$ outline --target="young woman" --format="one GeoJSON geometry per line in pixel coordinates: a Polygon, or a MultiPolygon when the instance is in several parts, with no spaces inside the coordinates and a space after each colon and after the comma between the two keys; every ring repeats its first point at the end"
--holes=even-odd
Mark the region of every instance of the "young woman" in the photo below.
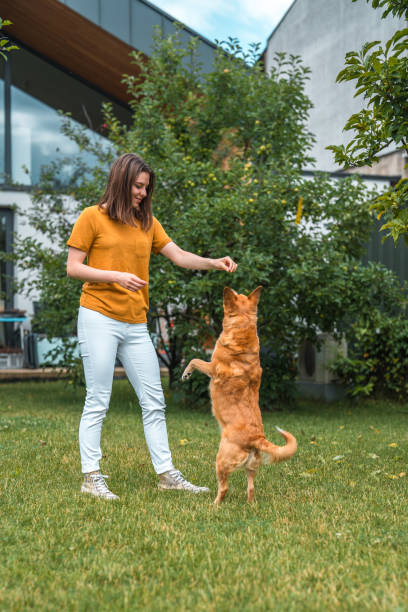
{"type": "Polygon", "coordinates": [[[187,481],[173,465],[168,441],[165,417],[165,406],[157,357],[147,329],[149,261],[151,252],[164,255],[177,265],[185,268],[234,272],[237,266],[229,256],[218,259],[204,258],[183,250],[172,241],[152,213],[152,197],[155,178],[152,169],[136,154],[124,154],[115,161],[111,169],[106,189],[99,203],[84,209],[74,226],[68,243],[67,275],[85,281],[82,290],[78,319],[78,340],[83,363],[87,389],[85,403],[79,429],[79,443],[84,481],[80,491],[108,499],[119,499],[109,489],[99,469],[101,455],[100,443],[102,424],[109,406],[115,361],[118,356],[137,395],[142,409],[144,432],[154,469],[159,476],[159,489],[183,489],[196,493],[208,491],[207,487],[198,487],[187,481]]]}

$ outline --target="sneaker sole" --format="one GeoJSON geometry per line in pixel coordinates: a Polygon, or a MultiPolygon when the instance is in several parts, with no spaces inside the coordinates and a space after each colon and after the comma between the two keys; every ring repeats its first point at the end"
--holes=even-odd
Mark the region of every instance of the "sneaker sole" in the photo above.
{"type": "Polygon", "coordinates": [[[113,501],[121,499],[118,496],[110,497],[98,494],[88,490],[81,487],[81,493],[93,496],[93,497],[105,499],[113,501]]]}

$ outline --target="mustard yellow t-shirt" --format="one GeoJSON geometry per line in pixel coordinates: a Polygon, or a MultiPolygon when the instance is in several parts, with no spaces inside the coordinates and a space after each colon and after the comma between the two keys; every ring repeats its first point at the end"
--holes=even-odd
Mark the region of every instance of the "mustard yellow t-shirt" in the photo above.
{"type": "MultiPolygon", "coordinates": [[[[84,209],[74,226],[67,245],[86,252],[88,265],[97,269],[127,272],[131,273],[148,282],[149,278],[149,263],[151,251],[157,254],[171,240],[155,217],[151,228],[146,233],[139,226],[133,227],[111,219],[105,211],[94,205],[84,209]]],[[[80,302],[82,306],[99,312],[114,319],[129,323],[145,323],[149,304],[148,285],[135,292],[126,289],[116,283],[84,282],[80,302]]]]}

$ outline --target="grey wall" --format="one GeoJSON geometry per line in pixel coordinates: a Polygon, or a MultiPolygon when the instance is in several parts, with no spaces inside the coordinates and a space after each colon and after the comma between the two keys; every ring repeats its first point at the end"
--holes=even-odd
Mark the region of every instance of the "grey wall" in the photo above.
{"type": "MultiPolygon", "coordinates": [[[[63,3],[123,41],[150,56],[152,49],[152,38],[155,26],[159,26],[165,36],[173,32],[175,18],[162,11],[150,3],[144,0],[59,0],[63,3]]],[[[187,27],[182,36],[187,44],[191,37],[199,37],[199,58],[202,63],[204,72],[210,71],[215,45],[205,38],[187,27]]]]}
{"type": "Polygon", "coordinates": [[[324,148],[331,144],[343,144],[351,137],[342,131],[348,117],[361,109],[361,98],[353,98],[355,90],[352,83],[335,84],[335,80],[339,71],[343,69],[345,53],[352,50],[358,51],[365,42],[376,40],[386,41],[397,29],[406,27],[406,22],[389,17],[381,20],[381,11],[373,8],[363,0],[354,3],[350,0],[295,0],[284,18],[272,34],[268,42],[266,54],[266,69],[269,71],[275,52],[282,51],[301,56],[304,62],[313,71],[305,91],[315,105],[310,114],[309,129],[318,137],[313,153],[317,161],[316,167],[321,170],[332,171],[338,169],[333,162],[333,154],[324,148]]]}

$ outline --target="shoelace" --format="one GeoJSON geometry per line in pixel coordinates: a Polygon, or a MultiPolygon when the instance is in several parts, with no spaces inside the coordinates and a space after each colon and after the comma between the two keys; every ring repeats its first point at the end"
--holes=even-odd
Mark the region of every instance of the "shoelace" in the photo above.
{"type": "Polygon", "coordinates": [[[171,470],[170,473],[171,477],[185,488],[195,490],[200,489],[200,487],[198,487],[187,481],[179,470],[171,470]]]}
{"type": "Polygon", "coordinates": [[[105,493],[111,493],[105,482],[105,477],[107,480],[108,476],[106,475],[99,474],[95,474],[90,476],[98,492],[105,493]]]}

